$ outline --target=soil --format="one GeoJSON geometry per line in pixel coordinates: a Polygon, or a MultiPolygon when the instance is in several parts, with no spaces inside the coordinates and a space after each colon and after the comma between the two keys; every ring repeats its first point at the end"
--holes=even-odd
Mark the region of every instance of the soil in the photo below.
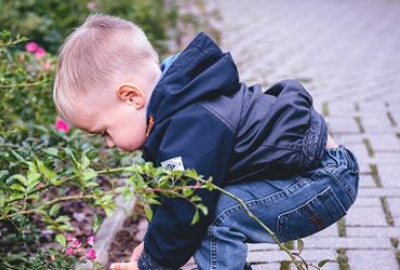
{"type": "Polygon", "coordinates": [[[109,260],[108,264],[106,265],[106,269],[108,269],[111,263],[120,262],[129,262],[130,258],[135,247],[139,245],[142,241],[142,237],[139,236],[143,230],[139,230],[139,224],[147,223],[143,213],[143,208],[137,204],[135,206],[134,215],[130,216],[125,220],[121,229],[117,233],[115,237],[110,245],[108,252],[109,260]]]}

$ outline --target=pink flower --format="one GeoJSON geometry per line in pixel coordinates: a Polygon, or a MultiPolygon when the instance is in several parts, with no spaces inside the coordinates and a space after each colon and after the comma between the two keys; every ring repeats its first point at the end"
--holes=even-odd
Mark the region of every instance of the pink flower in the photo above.
{"type": "Polygon", "coordinates": [[[42,65],[43,70],[47,71],[51,69],[52,65],[51,67],[51,62],[52,61],[48,60],[43,64],[42,65]]]}
{"type": "Polygon", "coordinates": [[[70,256],[73,256],[74,254],[74,249],[70,247],[66,249],[66,254],[70,256]]]}
{"type": "Polygon", "coordinates": [[[39,46],[35,42],[31,41],[31,42],[26,43],[25,48],[26,51],[30,52],[34,52],[38,50],[39,46]]]}
{"type": "Polygon", "coordinates": [[[36,59],[39,59],[45,56],[46,52],[42,47],[40,47],[36,50],[35,55],[36,59]]]}
{"type": "Polygon", "coordinates": [[[88,249],[86,253],[86,257],[91,260],[94,261],[92,260],[96,259],[96,255],[95,250],[91,249],[88,249]]]}
{"type": "Polygon", "coordinates": [[[75,248],[79,248],[81,245],[80,241],[78,239],[74,238],[71,243],[71,247],[75,248]]]}
{"type": "Polygon", "coordinates": [[[55,127],[56,130],[59,131],[66,133],[68,133],[68,132],[70,128],[68,124],[69,123],[64,122],[61,118],[57,117],[55,127]]]}
{"type": "Polygon", "coordinates": [[[94,244],[94,236],[89,236],[86,241],[86,243],[90,245],[91,246],[95,245],[94,244]]]}
{"type": "Polygon", "coordinates": [[[72,241],[74,238],[75,237],[71,234],[67,234],[66,239],[68,242],[72,241]]]}

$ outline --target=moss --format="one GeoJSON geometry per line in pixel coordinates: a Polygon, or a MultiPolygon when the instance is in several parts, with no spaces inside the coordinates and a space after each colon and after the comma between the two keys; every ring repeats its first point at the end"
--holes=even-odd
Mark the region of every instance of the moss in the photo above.
{"type": "Polygon", "coordinates": [[[390,239],[392,244],[394,248],[398,248],[399,246],[399,238],[391,237],[390,239]]]}
{"type": "Polygon", "coordinates": [[[348,262],[348,258],[346,254],[346,249],[337,249],[336,252],[338,253],[337,260],[337,261],[339,265],[340,270],[350,270],[349,264],[348,262]]]}
{"type": "Polygon", "coordinates": [[[324,117],[328,117],[329,115],[329,111],[328,104],[327,102],[323,102],[322,107],[322,112],[324,117]]]}
{"type": "Polygon", "coordinates": [[[337,223],[339,237],[346,237],[347,233],[346,232],[346,222],[345,217],[341,218],[337,223]]]}
{"type": "Polygon", "coordinates": [[[290,270],[290,261],[282,261],[281,264],[280,270],[290,270]]]}
{"type": "Polygon", "coordinates": [[[376,164],[369,164],[373,178],[377,187],[383,187],[382,183],[380,179],[380,178],[376,164]]]}
{"type": "Polygon", "coordinates": [[[382,207],[384,211],[386,220],[389,226],[393,227],[394,226],[394,222],[393,217],[390,210],[389,206],[387,202],[386,197],[380,197],[380,202],[381,200],[382,207]]]}
{"type": "Polygon", "coordinates": [[[356,122],[361,133],[365,133],[365,129],[362,124],[361,118],[358,116],[354,116],[354,118],[356,122]]]}

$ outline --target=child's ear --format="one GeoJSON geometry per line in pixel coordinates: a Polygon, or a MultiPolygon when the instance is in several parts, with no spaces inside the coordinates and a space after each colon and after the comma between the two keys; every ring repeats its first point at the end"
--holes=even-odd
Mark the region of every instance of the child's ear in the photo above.
{"type": "Polygon", "coordinates": [[[138,109],[142,108],[145,105],[146,101],[146,96],[143,90],[136,86],[136,85],[129,83],[122,83],[117,89],[117,95],[120,100],[128,103],[128,104],[133,106],[138,109]]]}

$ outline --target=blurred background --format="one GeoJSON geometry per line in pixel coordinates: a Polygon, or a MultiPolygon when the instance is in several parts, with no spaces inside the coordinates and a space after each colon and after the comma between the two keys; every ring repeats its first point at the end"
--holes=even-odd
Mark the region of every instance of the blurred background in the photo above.
{"type": "MultiPolygon", "coordinates": [[[[44,155],[41,151],[55,145],[72,148],[78,153],[91,153],[90,158],[101,164],[125,165],[136,159],[108,149],[100,153],[87,149],[101,149],[102,142],[97,138],[86,136],[75,130],[57,129],[51,93],[57,50],[67,35],[83,22],[89,13],[98,12],[119,16],[136,23],[143,28],[162,59],[185,48],[197,32],[203,31],[211,35],[224,51],[230,52],[238,67],[241,80],[249,85],[259,83],[266,89],[279,80],[289,78],[299,80],[312,95],[315,109],[324,115],[329,131],[336,143],[344,145],[357,156],[361,169],[359,196],[355,204],[341,221],[318,234],[305,239],[304,258],[313,261],[330,258],[324,269],[350,270],[383,269],[400,269],[400,91],[400,0],[354,0],[350,1],[290,0],[201,0],[182,1],[166,0],[97,0],[93,1],[73,0],[69,1],[43,0],[0,0],[0,179],[6,181],[4,170],[9,174],[26,173],[27,167],[19,163],[15,153],[27,159],[44,155]]],[[[0,221],[0,266],[16,259],[3,254],[14,255],[25,245],[25,251],[34,251],[25,243],[51,243],[62,228],[54,226],[43,234],[29,234],[34,219],[11,220],[19,229],[0,221]],[[21,245],[21,232],[32,237],[21,245]],[[9,249],[12,244],[16,249],[9,249]]],[[[283,253],[273,245],[250,245],[249,261],[254,265],[253,269],[294,269],[283,253]]],[[[91,214],[86,214],[81,220],[69,212],[74,230],[84,223],[92,223],[91,214]]],[[[0,198],[11,195],[10,191],[4,187],[0,191],[0,198]]],[[[90,235],[91,226],[79,229],[82,235],[90,235]]],[[[36,220],[35,228],[45,228],[49,226],[36,220]]],[[[295,249],[297,243],[288,243],[288,247],[295,249]]],[[[3,215],[6,204],[0,200],[3,215]]],[[[144,225],[134,232],[145,230],[144,225]]],[[[103,218],[105,212],[98,212],[103,218]]]]}

